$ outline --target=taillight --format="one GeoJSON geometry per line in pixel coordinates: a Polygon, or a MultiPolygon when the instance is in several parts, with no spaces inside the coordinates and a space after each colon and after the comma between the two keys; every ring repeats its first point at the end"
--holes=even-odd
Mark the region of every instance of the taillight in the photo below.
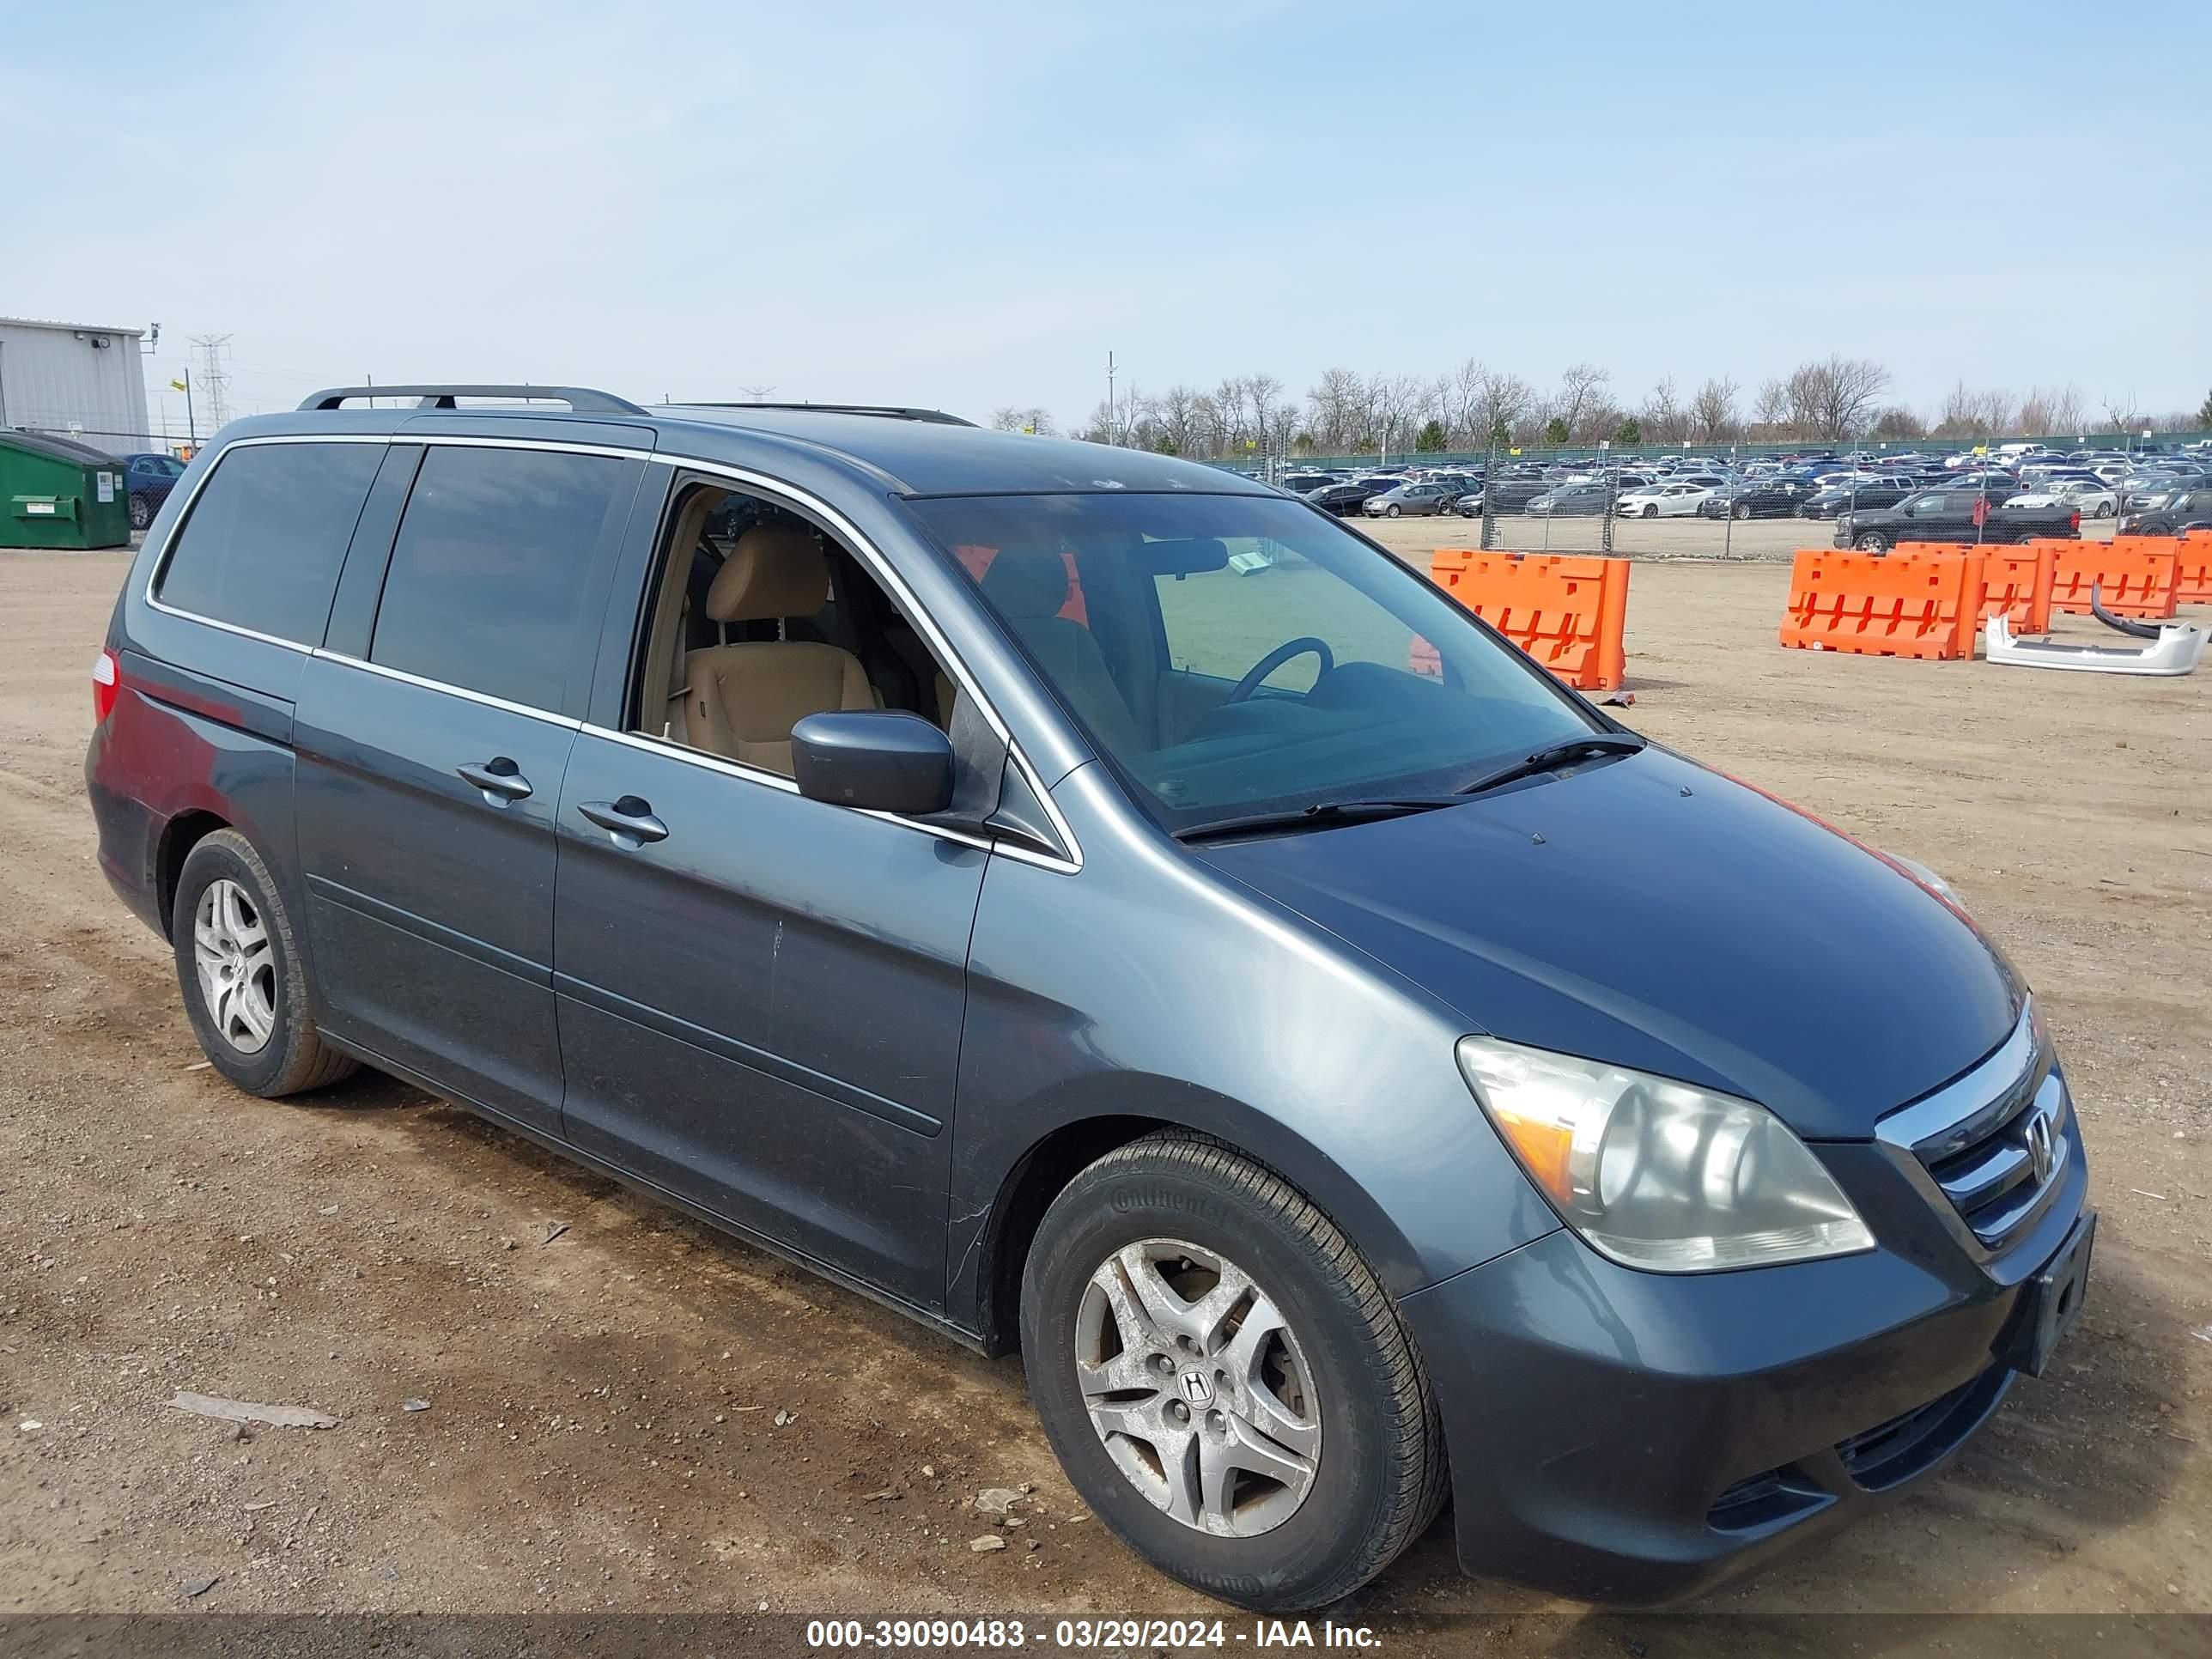
{"type": "Polygon", "coordinates": [[[2070,527],[2078,532],[2081,519],[2081,515],[2078,509],[2071,514],[2070,527]]]}
{"type": "Polygon", "coordinates": [[[104,724],[110,716],[117,700],[119,686],[118,662],[112,650],[102,649],[92,666],[93,702],[96,725],[104,724]]]}

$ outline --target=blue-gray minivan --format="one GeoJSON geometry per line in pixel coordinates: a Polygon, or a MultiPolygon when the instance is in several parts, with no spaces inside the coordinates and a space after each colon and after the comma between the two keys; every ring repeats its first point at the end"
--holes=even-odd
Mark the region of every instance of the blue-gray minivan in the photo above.
{"type": "Polygon", "coordinates": [[[437,386],[384,408],[349,387],[225,428],[161,507],[97,658],[88,776],[102,867],[123,900],[170,941],[198,1038],[224,1077],[263,1097],[329,1086],[364,1064],[433,1091],[989,1353],[1020,1351],[1036,1408],[1077,1492],[1127,1545],[1185,1583],[1258,1609],[1326,1605],[1379,1573],[1448,1502],[1466,1569],[1607,1601],[1674,1599],[1892,1498],[1945,1462],[2049,1356],[2080,1312],[2094,1230],[2077,1119],[2029,989],[1938,878],[1632,733],[1338,519],[1253,480],[1152,454],[991,431],[908,408],[641,407],[591,391],[437,386]]]}

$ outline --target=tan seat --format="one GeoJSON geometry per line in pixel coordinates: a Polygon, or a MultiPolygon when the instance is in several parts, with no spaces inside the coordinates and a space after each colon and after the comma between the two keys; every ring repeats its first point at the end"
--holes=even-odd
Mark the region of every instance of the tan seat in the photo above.
{"type": "MultiPolygon", "coordinates": [[[[684,736],[693,746],[788,776],[793,772],[791,730],[806,714],[880,706],[860,659],[840,647],[817,641],[781,641],[723,644],[688,652],[684,656],[684,736]]],[[[813,535],[789,523],[757,525],[742,534],[709,586],[703,605],[708,619],[720,624],[814,617],[828,601],[830,581],[827,561],[813,535]]]]}
{"type": "Polygon", "coordinates": [[[978,584],[982,592],[1037,661],[1048,680],[1102,743],[1116,756],[1129,756],[1146,749],[1127,702],[1112,678],[1101,648],[1087,627],[1057,614],[1067,602],[1071,580],[1066,561],[1056,552],[1006,548],[994,557],[978,584]]]}

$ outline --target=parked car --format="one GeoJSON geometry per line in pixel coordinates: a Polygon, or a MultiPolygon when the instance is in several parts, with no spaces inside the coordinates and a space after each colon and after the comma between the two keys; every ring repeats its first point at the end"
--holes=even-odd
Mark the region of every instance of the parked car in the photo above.
{"type": "Polygon", "coordinates": [[[1522,477],[1506,478],[1486,483],[1484,493],[1486,506],[1495,515],[1522,512],[1533,500],[1551,491],[1554,486],[1548,480],[1522,477]]]}
{"type": "Polygon", "coordinates": [[[1603,516],[1610,507],[1613,492],[1607,484],[1595,480],[1559,484],[1528,500],[1523,511],[1536,516],[1603,516]]]}
{"type": "Polygon", "coordinates": [[[1387,487],[1364,482],[1348,482],[1332,484],[1310,492],[1305,498],[1310,503],[1338,516],[1350,516],[1359,512],[1366,501],[1387,487]]]}
{"type": "Polygon", "coordinates": [[[144,531],[185,471],[185,464],[168,455],[156,453],[134,453],[118,458],[125,465],[131,528],[137,532],[144,531]]]}
{"type": "Polygon", "coordinates": [[[2212,483],[2212,477],[2197,471],[2185,471],[2154,477],[2139,477],[2130,482],[2124,490],[2123,501],[2127,511],[2139,514],[2160,511],[2169,505],[2174,495],[2212,483]]]}
{"type": "Polygon", "coordinates": [[[2040,485],[2008,497],[2003,504],[2008,508],[2069,507],[2085,517],[2098,519],[2113,518],[2118,510],[2118,501],[2114,492],[2093,480],[2087,483],[2063,482],[2040,485]]]}
{"type": "Polygon", "coordinates": [[[1395,518],[1404,515],[1423,516],[1434,515],[1446,510],[1457,493],[1445,485],[1431,483],[1405,483],[1368,497],[1360,508],[1365,515],[1395,518]]]}
{"type": "Polygon", "coordinates": [[[1316,489],[1327,488],[1339,481],[1332,475],[1322,472],[1285,472],[1278,481],[1280,488],[1302,495],[1316,489]]]}
{"type": "Polygon", "coordinates": [[[1863,478],[1853,482],[1821,488],[1799,502],[1798,515],[1809,520],[1832,519],[1855,507],[1876,507],[1892,506],[1913,492],[1917,486],[1909,482],[1876,478],[1863,478]]]}
{"type": "Polygon", "coordinates": [[[2212,483],[2200,483],[2175,492],[2157,508],[2124,514],[2117,526],[2121,533],[2152,536],[2178,536],[2191,530],[2212,528],[2212,483]]]}
{"type": "MultiPolygon", "coordinates": [[[[1462,1561],[1567,1596],[1679,1596],[1874,1507],[1944,1463],[2058,1347],[2083,1305],[2094,1232],[2080,1126],[2039,1006],[1939,878],[1628,731],[1397,560],[1281,493],[1200,465],[1129,450],[1100,483],[1094,447],[977,429],[922,410],[671,407],[546,386],[340,388],[223,429],[165,505],[126,579],[95,665],[86,777],[106,876],[171,949],[191,1028],[216,1074],[263,1097],[329,1088],[361,1063],[386,1071],[866,1294],[988,1355],[1020,1349],[1029,1395],[1083,1508],[1161,1570],[1211,1595],[1263,1609],[1327,1606],[1381,1571],[1450,1499],[1462,1561]],[[368,396],[524,393],[533,409],[340,408],[368,396]],[[1264,546],[1296,557],[1298,580],[1239,580],[1235,561],[1264,546]],[[717,632],[687,649],[694,605],[717,632]]],[[[272,1172],[230,1201],[270,1206],[272,1172]]]]}
{"type": "Polygon", "coordinates": [[[1662,483],[1622,493],[1615,503],[1616,514],[1625,517],[1658,518],[1696,515],[1700,503],[1712,494],[1711,487],[1685,483],[1662,483]]]}
{"type": "Polygon", "coordinates": [[[1754,518],[1793,516],[1805,501],[1819,489],[1810,480],[1799,477],[1772,477],[1749,483],[1731,492],[1717,493],[1698,505],[1700,516],[1747,520],[1754,518]]]}
{"type": "Polygon", "coordinates": [[[2013,543],[2036,538],[2078,538],[2081,512],[2065,506],[2021,507],[1999,503],[1979,489],[1945,489],[1922,491],[1890,507],[1848,511],[1837,518],[1834,545],[1880,552],[1900,542],[2013,543]]]}

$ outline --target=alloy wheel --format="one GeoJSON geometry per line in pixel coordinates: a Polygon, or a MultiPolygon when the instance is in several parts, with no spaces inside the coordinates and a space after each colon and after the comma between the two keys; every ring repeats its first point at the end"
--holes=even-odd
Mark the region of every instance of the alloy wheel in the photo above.
{"type": "Polygon", "coordinates": [[[1217,1536],[1254,1537],[1289,1521],[1311,1492],[1322,1445],[1320,1402],[1304,1349],[1287,1318],[1250,1275],[1227,1257],[1188,1243],[1153,1237],[1123,1246],[1097,1267],[1084,1290],[1077,1314],[1075,1365],[1079,1386],[1094,1429],[1121,1474],[1151,1503],[1188,1527],[1217,1536]]]}
{"type": "Polygon", "coordinates": [[[227,1044],[241,1054],[257,1054],[267,1044],[275,1029],[275,960],[267,927],[244,888],[228,878],[217,878],[204,890],[195,908],[193,925],[194,963],[209,1018],[227,1044]]]}

